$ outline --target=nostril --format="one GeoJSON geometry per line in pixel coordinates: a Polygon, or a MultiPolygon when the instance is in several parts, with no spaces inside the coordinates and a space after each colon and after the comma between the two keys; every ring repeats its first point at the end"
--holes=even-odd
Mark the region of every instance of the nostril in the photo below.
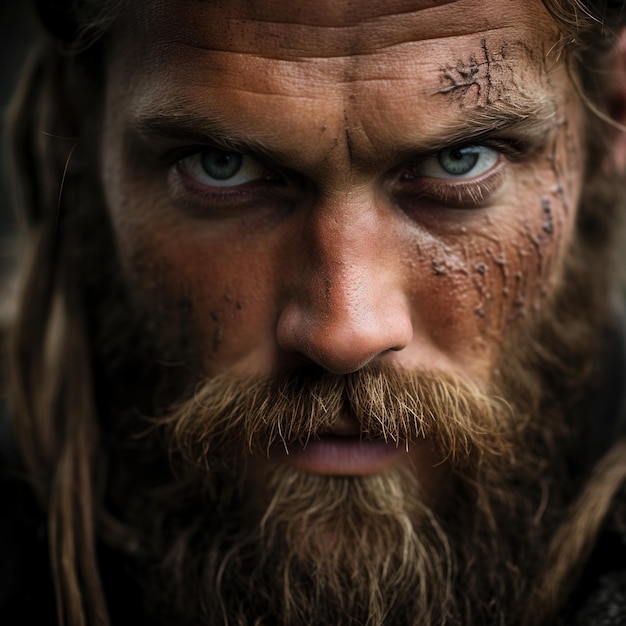
{"type": "Polygon", "coordinates": [[[319,308],[298,306],[296,301],[285,307],[278,321],[276,333],[278,343],[281,349],[288,352],[297,352],[331,372],[339,374],[349,373],[358,370],[377,357],[389,351],[400,351],[410,343],[412,336],[412,324],[408,308],[402,304],[393,305],[388,301],[382,306],[357,310],[339,306],[319,308]]]}

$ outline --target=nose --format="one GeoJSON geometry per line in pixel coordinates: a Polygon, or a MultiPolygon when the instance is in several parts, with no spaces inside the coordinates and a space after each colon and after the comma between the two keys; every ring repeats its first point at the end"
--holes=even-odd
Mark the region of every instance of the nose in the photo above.
{"type": "Polygon", "coordinates": [[[371,361],[393,351],[402,351],[411,341],[413,331],[410,304],[404,289],[404,274],[398,245],[395,221],[368,202],[356,202],[354,198],[316,207],[308,216],[293,246],[292,265],[287,271],[289,278],[288,295],[281,310],[277,325],[277,341],[282,350],[299,353],[332,373],[343,374],[358,370],[371,361]]]}

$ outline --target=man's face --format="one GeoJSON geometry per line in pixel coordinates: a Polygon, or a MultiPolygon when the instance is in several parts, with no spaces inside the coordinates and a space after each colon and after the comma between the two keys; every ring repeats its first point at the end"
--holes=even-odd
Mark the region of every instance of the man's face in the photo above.
{"type": "Polygon", "coordinates": [[[539,0],[334,2],[147,0],[131,3],[105,43],[106,91],[100,149],[102,183],[131,307],[157,357],[157,383],[185,389],[181,397],[150,387],[171,450],[184,469],[164,476],[144,469],[163,453],[161,439],[143,458],[118,460],[120,481],[110,481],[114,498],[160,562],[174,565],[166,584],[178,606],[171,621],[178,623],[242,623],[280,614],[283,623],[436,623],[517,623],[549,534],[534,533],[549,485],[560,484],[562,414],[535,409],[549,394],[540,371],[553,355],[536,328],[549,328],[560,348],[582,328],[567,309],[555,313],[572,257],[583,167],[582,109],[561,59],[551,55],[559,34],[539,0]],[[512,350],[528,337],[529,351],[512,350]]]}
{"type": "MultiPolygon", "coordinates": [[[[530,319],[555,289],[572,235],[582,169],[580,107],[562,63],[548,57],[557,37],[553,23],[538,0],[345,2],[220,1],[145,2],[133,3],[115,29],[108,50],[101,174],[131,299],[169,362],[186,365],[192,382],[202,377],[268,375],[313,364],[333,374],[345,375],[373,364],[400,370],[458,375],[485,387],[493,382],[505,337],[530,319]]],[[[423,440],[392,447],[359,441],[360,430],[353,416],[343,414],[319,445],[277,459],[314,474],[375,474],[397,464],[415,466],[426,484],[440,458],[423,440]]]]}

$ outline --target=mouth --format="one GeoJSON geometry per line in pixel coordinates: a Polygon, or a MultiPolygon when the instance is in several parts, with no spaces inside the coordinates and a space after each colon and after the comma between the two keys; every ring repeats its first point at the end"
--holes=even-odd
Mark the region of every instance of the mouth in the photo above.
{"type": "Polygon", "coordinates": [[[305,442],[298,442],[280,450],[276,449],[272,456],[273,460],[286,463],[302,471],[319,475],[362,476],[375,474],[388,470],[409,455],[405,442],[386,441],[380,438],[370,439],[364,437],[359,425],[355,419],[346,416],[341,418],[331,429],[305,442]]]}

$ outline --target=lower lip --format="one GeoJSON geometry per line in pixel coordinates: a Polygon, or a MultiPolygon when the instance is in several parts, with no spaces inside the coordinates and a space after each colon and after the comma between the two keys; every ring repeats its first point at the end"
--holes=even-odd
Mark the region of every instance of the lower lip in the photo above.
{"type": "Polygon", "coordinates": [[[288,451],[284,450],[279,454],[273,454],[273,459],[286,462],[298,469],[310,473],[328,475],[368,475],[382,472],[394,466],[409,455],[404,444],[397,445],[393,442],[386,442],[382,440],[362,440],[356,437],[323,436],[319,439],[311,440],[305,444],[293,444],[288,451]]]}

